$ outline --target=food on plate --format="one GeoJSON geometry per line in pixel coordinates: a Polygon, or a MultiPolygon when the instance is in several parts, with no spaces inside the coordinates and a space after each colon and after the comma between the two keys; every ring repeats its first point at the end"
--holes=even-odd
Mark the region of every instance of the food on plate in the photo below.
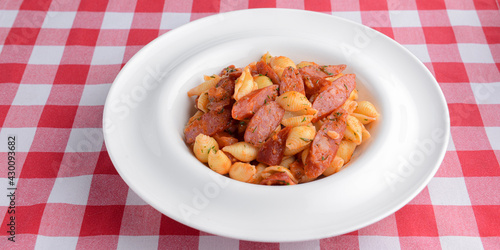
{"type": "Polygon", "coordinates": [[[188,91],[188,97],[194,97],[196,112],[188,121],[184,130],[184,138],[198,160],[217,173],[242,182],[266,185],[292,185],[309,182],[341,171],[351,160],[357,146],[371,137],[367,126],[380,117],[374,105],[367,101],[358,101],[358,93],[355,74],[344,72],[346,65],[321,65],[307,60],[296,64],[290,58],[283,56],[273,56],[268,52],[257,61],[240,68],[231,65],[221,70],[219,74],[205,77],[202,83],[188,91]]]}

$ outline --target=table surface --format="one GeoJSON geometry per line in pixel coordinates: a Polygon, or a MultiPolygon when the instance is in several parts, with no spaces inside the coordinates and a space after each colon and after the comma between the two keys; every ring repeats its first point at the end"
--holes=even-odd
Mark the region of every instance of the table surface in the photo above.
{"type": "Polygon", "coordinates": [[[500,19],[499,4],[494,0],[313,0],[275,1],[253,0],[240,1],[222,0],[157,1],[135,0],[27,0],[0,2],[0,179],[0,249],[100,249],[125,248],[152,249],[156,248],[247,249],[419,249],[500,249],[500,19]],[[372,27],[400,43],[416,55],[435,76],[447,100],[451,121],[451,140],[441,167],[428,186],[406,206],[379,222],[365,228],[340,236],[297,243],[261,243],[236,240],[213,235],[184,226],[158,212],[132,192],[117,173],[107,153],[102,136],[102,113],[106,95],[117,73],[136,52],[156,37],[190,21],[221,12],[259,7],[305,9],[342,17],[372,27]],[[10,136],[15,136],[15,179],[9,179],[8,161],[10,136]],[[15,222],[15,242],[9,241],[11,220],[15,222]],[[13,200],[15,208],[8,208],[13,200]]]}

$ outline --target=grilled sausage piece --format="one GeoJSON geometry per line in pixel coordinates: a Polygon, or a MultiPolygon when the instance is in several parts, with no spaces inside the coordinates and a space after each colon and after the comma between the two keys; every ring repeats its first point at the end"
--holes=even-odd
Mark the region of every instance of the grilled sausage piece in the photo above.
{"type": "Polygon", "coordinates": [[[280,95],[286,92],[290,91],[294,91],[299,92],[305,95],[304,83],[302,77],[298,70],[292,67],[287,67],[283,72],[281,79],[280,88],[280,95]]]}
{"type": "Polygon", "coordinates": [[[248,142],[254,146],[259,147],[264,143],[269,136],[281,122],[284,115],[285,111],[281,106],[274,101],[270,101],[261,107],[251,119],[246,129],[244,136],[244,141],[248,142]]]}
{"type": "Polygon", "coordinates": [[[276,99],[278,92],[278,85],[273,85],[255,90],[239,99],[233,106],[232,111],[232,115],[233,119],[239,120],[243,120],[249,118],[255,114],[263,105],[270,101],[274,101],[276,99]]]}
{"type": "Polygon", "coordinates": [[[354,89],[356,85],[355,78],[355,74],[346,74],[333,82],[332,85],[328,86],[321,90],[320,94],[315,98],[312,107],[318,111],[317,117],[313,122],[323,118],[342,105],[348,98],[350,94],[354,89]]]}
{"type": "Polygon", "coordinates": [[[279,173],[274,173],[272,174],[268,177],[260,182],[260,184],[265,185],[295,185],[295,183],[293,181],[286,173],[282,172],[277,172],[279,173]]]}
{"type": "Polygon", "coordinates": [[[304,168],[306,176],[310,178],[315,178],[322,174],[331,163],[335,157],[340,143],[343,137],[346,126],[346,120],[348,113],[341,108],[333,111],[327,118],[326,122],[321,127],[310,146],[310,150],[307,156],[304,168]],[[340,135],[337,139],[333,139],[327,135],[327,131],[334,131],[340,135]]]}
{"type": "Polygon", "coordinates": [[[229,127],[232,123],[231,114],[231,110],[225,108],[218,111],[210,111],[204,114],[198,119],[195,120],[191,123],[186,126],[184,131],[185,139],[186,143],[190,144],[194,142],[196,137],[201,133],[206,135],[211,136],[218,132],[223,131],[229,127]]]}
{"type": "Polygon", "coordinates": [[[274,135],[269,138],[262,146],[259,150],[257,156],[256,160],[259,162],[264,163],[271,166],[280,164],[283,158],[286,145],[286,140],[291,129],[291,127],[286,127],[274,135]]]}
{"type": "Polygon", "coordinates": [[[280,85],[280,79],[276,72],[266,63],[262,61],[259,61],[256,65],[256,66],[258,73],[266,76],[270,78],[273,83],[273,84],[280,85]]]}

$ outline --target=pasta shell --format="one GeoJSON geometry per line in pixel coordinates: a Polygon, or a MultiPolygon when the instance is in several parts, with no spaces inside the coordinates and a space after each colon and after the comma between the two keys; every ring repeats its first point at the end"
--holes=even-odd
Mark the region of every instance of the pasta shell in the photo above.
{"type": "Polygon", "coordinates": [[[256,159],[258,151],[258,149],[246,142],[238,142],[236,143],[222,148],[223,151],[229,153],[236,158],[241,161],[245,162],[249,162],[256,159]]]}
{"type": "Polygon", "coordinates": [[[273,83],[269,77],[263,75],[259,75],[254,77],[254,80],[257,84],[259,89],[269,86],[273,85],[273,83]]]}
{"type": "Polygon", "coordinates": [[[233,98],[236,100],[238,100],[242,97],[248,94],[254,90],[258,89],[258,86],[256,82],[254,82],[253,78],[250,71],[250,70],[249,66],[245,67],[240,77],[236,80],[233,98]]]}
{"type": "Polygon", "coordinates": [[[277,56],[279,57],[273,57],[271,58],[269,63],[272,68],[278,75],[281,78],[283,72],[285,68],[290,67],[296,68],[296,66],[295,64],[290,58],[282,56],[277,56]]]}
{"type": "Polygon", "coordinates": [[[376,120],[378,118],[374,117],[370,117],[362,114],[355,113],[350,114],[354,117],[356,117],[361,123],[365,125],[370,123],[376,120]]]}
{"type": "Polygon", "coordinates": [[[358,103],[358,107],[356,108],[354,112],[356,113],[365,115],[369,117],[377,118],[379,115],[374,105],[371,103],[367,101],[362,101],[358,103]]]}
{"type": "Polygon", "coordinates": [[[306,165],[306,159],[309,152],[310,147],[308,147],[302,151],[301,155],[301,159],[304,166],[306,165]]]}
{"type": "Polygon", "coordinates": [[[325,78],[326,80],[332,82],[343,76],[345,74],[340,73],[338,74],[337,75],[325,78]]]}
{"type": "Polygon", "coordinates": [[[204,75],[204,81],[207,81],[212,79],[218,77],[218,75],[214,74],[210,76],[206,75],[204,75]]]}
{"type": "Polygon", "coordinates": [[[371,136],[371,135],[367,129],[366,129],[364,125],[362,125],[362,135],[363,141],[364,141],[368,140],[371,136]]]}
{"type": "Polygon", "coordinates": [[[351,100],[355,101],[356,100],[358,99],[358,93],[357,89],[354,89],[351,93],[348,99],[351,100]]]}
{"type": "Polygon", "coordinates": [[[300,152],[306,148],[311,143],[314,138],[316,134],[316,128],[313,126],[296,126],[291,129],[288,136],[286,140],[286,147],[283,155],[294,155],[300,152]]]}
{"type": "Polygon", "coordinates": [[[293,182],[298,183],[297,179],[295,178],[288,168],[287,168],[280,166],[269,166],[261,174],[263,179],[267,178],[268,177],[272,174],[274,173],[283,172],[287,174],[293,182]]]}
{"type": "Polygon", "coordinates": [[[195,95],[199,95],[204,92],[216,86],[216,84],[220,81],[221,77],[217,75],[213,75],[213,79],[211,76],[211,79],[207,80],[204,82],[188,91],[188,96],[190,97],[195,95]]]}
{"type": "Polygon", "coordinates": [[[272,56],[269,52],[265,52],[267,53],[265,54],[261,57],[261,61],[263,61],[267,63],[270,63],[272,56]]]}
{"type": "Polygon", "coordinates": [[[213,138],[209,136],[203,134],[199,134],[195,139],[195,141],[193,147],[193,151],[197,159],[204,163],[208,163],[208,156],[211,150],[213,150],[218,151],[219,149],[217,141],[213,138]]]}
{"type": "Polygon", "coordinates": [[[338,156],[335,156],[334,160],[332,161],[330,165],[323,173],[324,176],[329,176],[336,173],[340,171],[344,163],[344,160],[338,156]]]}
{"type": "Polygon", "coordinates": [[[208,93],[208,91],[206,91],[202,93],[197,100],[197,108],[205,113],[209,111],[208,110],[207,106],[209,102],[208,93]]]}
{"type": "Polygon", "coordinates": [[[296,116],[284,119],[282,119],[281,124],[285,126],[289,126],[293,127],[302,125],[306,125],[310,123],[314,117],[313,115],[303,115],[301,116],[296,116]]]}
{"type": "Polygon", "coordinates": [[[358,145],[361,144],[362,140],[362,125],[357,118],[354,117],[350,115],[348,115],[346,121],[346,125],[347,123],[346,129],[344,133],[344,137],[345,139],[353,142],[358,145]]]}
{"type": "Polygon", "coordinates": [[[358,103],[355,101],[349,99],[344,102],[344,104],[340,107],[342,108],[348,112],[350,114],[352,114],[357,107],[358,103]]]}
{"type": "Polygon", "coordinates": [[[287,111],[297,111],[302,110],[306,108],[312,108],[312,105],[304,94],[301,93],[296,91],[289,91],[285,93],[276,98],[276,102],[284,109],[287,111]]]}
{"type": "Polygon", "coordinates": [[[263,170],[267,167],[267,165],[262,163],[260,163],[254,168],[256,168],[256,172],[253,177],[252,183],[258,184],[263,180],[262,175],[263,170]]]}
{"type": "Polygon", "coordinates": [[[255,166],[252,165],[247,163],[237,162],[230,167],[229,174],[230,178],[240,181],[245,182],[252,182],[254,176],[256,172],[255,166]]]}
{"type": "Polygon", "coordinates": [[[350,141],[344,140],[342,140],[337,151],[336,155],[343,159],[345,164],[349,162],[356,147],[356,144],[350,141]]]}
{"type": "Polygon", "coordinates": [[[295,161],[295,157],[293,156],[285,156],[279,165],[286,168],[289,168],[290,164],[294,162],[295,161]]]}
{"type": "Polygon", "coordinates": [[[208,164],[211,169],[216,172],[223,175],[227,174],[229,172],[231,165],[231,160],[220,150],[214,151],[216,150],[211,150],[208,156],[208,164]]]}
{"type": "Polygon", "coordinates": [[[296,65],[298,69],[311,65],[317,65],[317,64],[313,62],[304,61],[300,62],[300,63],[296,65]]]}
{"type": "Polygon", "coordinates": [[[187,125],[188,125],[195,121],[196,120],[198,120],[204,113],[202,111],[198,110],[188,121],[187,125]]]}

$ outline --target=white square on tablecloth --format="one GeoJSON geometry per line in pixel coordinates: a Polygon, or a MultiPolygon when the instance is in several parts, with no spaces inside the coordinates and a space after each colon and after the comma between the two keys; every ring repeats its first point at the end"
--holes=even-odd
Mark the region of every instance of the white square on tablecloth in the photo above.
{"type": "Polygon", "coordinates": [[[16,10],[0,10],[0,27],[4,28],[8,28],[12,27],[17,15],[18,11],[16,10]]]}
{"type": "Polygon", "coordinates": [[[94,50],[94,52],[91,64],[94,65],[111,65],[122,64],[125,52],[125,46],[96,46],[94,50]]]}
{"type": "Polygon", "coordinates": [[[447,147],[447,151],[456,151],[456,150],[452,136],[450,134],[449,138],[449,142],[447,147]]]}
{"type": "Polygon", "coordinates": [[[129,29],[131,28],[132,20],[133,22],[134,13],[116,12],[105,12],[105,13],[101,27],[101,29],[129,29]]]}
{"type": "Polygon", "coordinates": [[[68,177],[60,177],[56,178],[53,188],[48,199],[48,203],[65,203],[77,205],[86,205],[88,200],[89,193],[92,179],[92,175],[82,175],[84,176],[68,177]]]}
{"type": "Polygon", "coordinates": [[[428,189],[430,194],[431,201],[433,205],[466,205],[470,206],[471,204],[465,182],[463,177],[434,177],[428,185],[428,189]]]}
{"type": "Polygon", "coordinates": [[[107,95],[111,86],[111,84],[87,84],[89,85],[85,85],[80,101],[79,105],[82,106],[95,106],[104,105],[107,95]]]}
{"type": "Polygon", "coordinates": [[[11,105],[45,105],[47,101],[51,91],[52,85],[46,84],[20,84],[15,97],[11,105]]]}
{"type": "Polygon", "coordinates": [[[222,249],[238,249],[239,247],[239,240],[224,237],[218,236],[200,236],[199,239],[199,250],[203,250],[222,249]]]}
{"type": "Polygon", "coordinates": [[[359,248],[360,250],[367,249],[401,249],[400,243],[398,237],[388,236],[358,236],[359,242],[359,248]]]}
{"type": "Polygon", "coordinates": [[[474,10],[449,10],[451,9],[447,10],[449,19],[452,26],[474,26],[481,27],[481,23],[478,16],[476,11],[474,10]]]}
{"type": "MultiPolygon", "coordinates": [[[[32,127],[20,128],[11,128],[3,127],[0,132],[0,141],[7,143],[8,136],[16,136],[15,139],[16,152],[28,152],[32,144],[36,132],[36,128],[32,127]]],[[[0,152],[8,152],[8,148],[5,146],[0,147],[0,152]]],[[[7,162],[4,163],[7,164],[7,162]]]]}
{"type": "Polygon", "coordinates": [[[167,12],[162,14],[161,24],[160,25],[160,29],[173,29],[178,27],[189,22],[191,14],[189,13],[173,13],[167,12]]]}
{"type": "Polygon", "coordinates": [[[414,10],[399,10],[395,11],[389,11],[389,15],[391,22],[392,27],[421,27],[421,24],[419,16],[418,11],[414,10]]]}
{"type": "Polygon", "coordinates": [[[53,237],[49,236],[37,235],[37,241],[36,239],[35,249],[43,249],[41,250],[50,249],[76,249],[77,244],[78,240],[78,237],[53,237]]]}
{"type": "Polygon", "coordinates": [[[320,249],[320,241],[318,240],[311,240],[309,241],[296,242],[284,243],[280,243],[280,250],[296,250],[307,249],[309,250],[320,249]]]}
{"type": "Polygon", "coordinates": [[[34,46],[33,50],[32,52],[28,63],[30,64],[51,65],[57,65],[60,63],[64,50],[64,46],[34,46]]]}
{"type": "Polygon", "coordinates": [[[158,248],[159,236],[128,236],[120,235],[118,241],[117,249],[156,249],[158,248]]]}
{"type": "Polygon", "coordinates": [[[103,142],[103,135],[102,128],[72,128],[71,131],[70,136],[68,140],[65,152],[100,152],[102,148],[103,142]]]}
{"type": "Polygon", "coordinates": [[[67,29],[71,28],[73,24],[76,14],[76,12],[72,12],[52,11],[48,11],[45,17],[44,21],[42,25],[42,28],[50,28],[67,29]]]}
{"type": "Polygon", "coordinates": [[[129,187],[129,190],[127,196],[126,205],[149,205],[141,198],[133,191],[129,187]]]}
{"type": "Polygon", "coordinates": [[[431,62],[427,47],[426,45],[418,44],[412,45],[414,44],[404,44],[406,45],[402,45],[406,48],[413,54],[422,62],[426,63],[427,62],[431,62]]]}
{"type": "Polygon", "coordinates": [[[491,146],[493,150],[500,150],[500,127],[485,127],[486,133],[490,142],[491,146]]]}
{"type": "Polygon", "coordinates": [[[461,57],[463,62],[466,63],[495,63],[493,59],[491,50],[487,44],[483,44],[459,43],[458,46],[461,57]]]}
{"type": "Polygon", "coordinates": [[[500,104],[500,82],[492,82],[490,83],[471,83],[470,85],[475,98],[477,104],[500,104]]]}
{"type": "Polygon", "coordinates": [[[361,24],[362,22],[362,20],[360,12],[356,11],[338,11],[334,12],[333,11],[332,15],[335,16],[347,19],[361,24]]]}
{"type": "Polygon", "coordinates": [[[480,237],[455,236],[440,236],[440,241],[442,249],[483,249],[483,246],[480,237]]]}

